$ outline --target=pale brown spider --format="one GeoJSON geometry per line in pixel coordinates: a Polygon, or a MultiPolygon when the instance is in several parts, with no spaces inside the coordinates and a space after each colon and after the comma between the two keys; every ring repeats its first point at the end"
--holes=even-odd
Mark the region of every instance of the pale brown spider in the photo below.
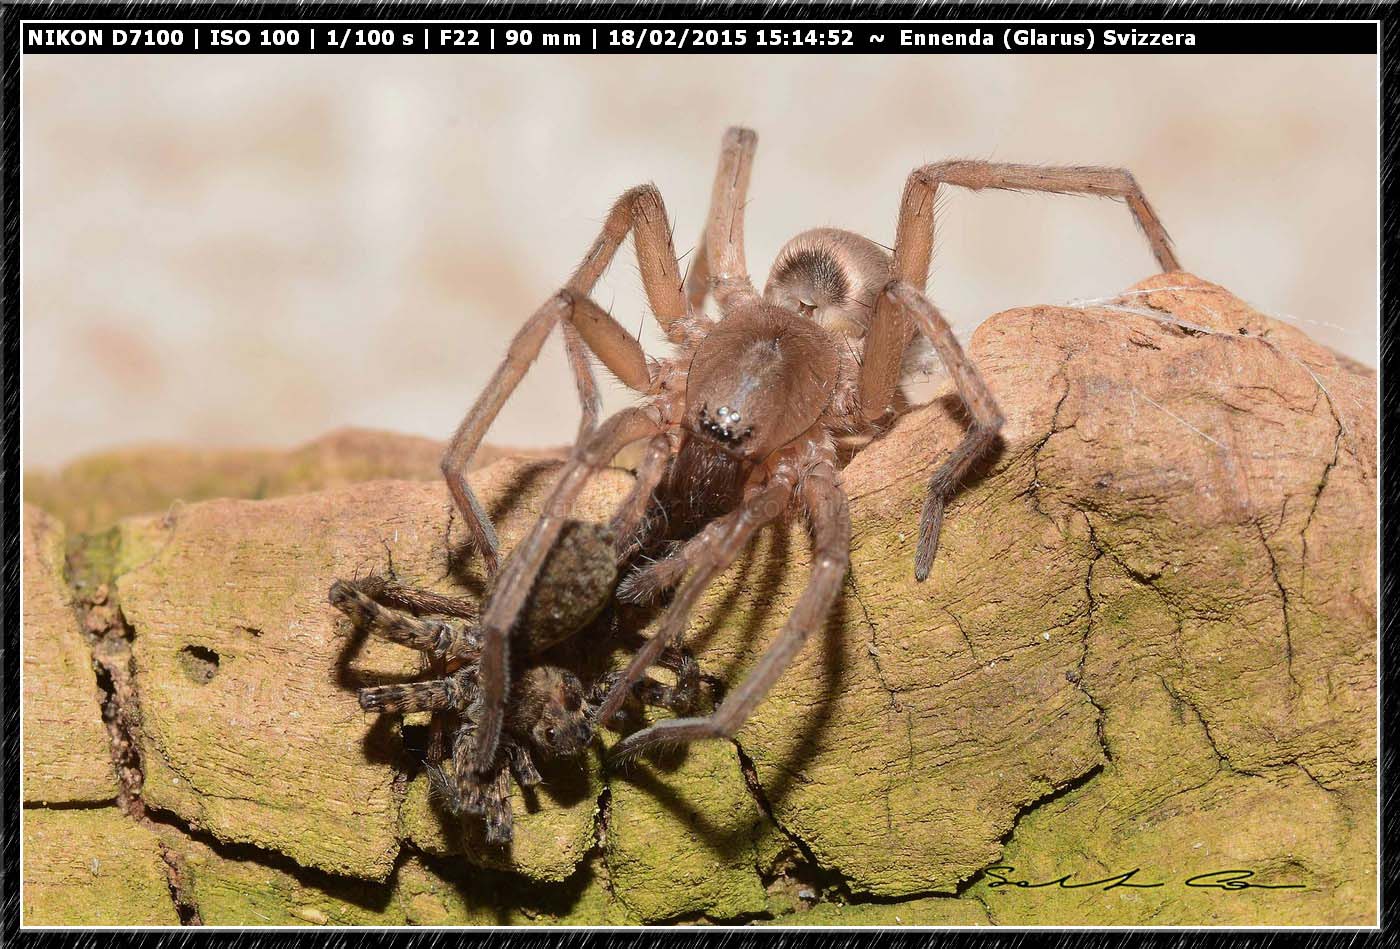
{"type": "Polygon", "coordinates": [[[656,634],[641,647],[602,703],[599,720],[610,723],[645,671],[684,633],[691,610],[705,587],[730,565],[760,527],[790,515],[804,516],[812,534],[811,578],[771,649],[710,717],[663,720],[620,741],[613,755],[628,756],[650,745],[733,736],[830,610],[849,565],[850,518],[834,435],[879,433],[900,410],[898,387],[906,353],[919,331],[943,360],[971,419],[963,440],[932,472],[915,555],[915,578],[926,579],[936,551],[945,504],[971,466],[993,446],[1003,421],[997,405],[940,313],[923,295],[932,254],[935,201],[939,185],[1101,195],[1125,199],[1164,271],[1179,269],[1166,233],[1132,176],[1126,170],[954,161],[924,166],[911,173],[903,192],[893,256],[865,237],[835,229],[808,230],[783,248],[761,296],[752,284],[744,261],[743,210],[756,143],[753,131],[735,128],[725,134],[705,235],[686,280],[681,277],[661,196],[650,184],[629,190],[614,204],[599,236],[568,283],[535,312],[511,343],[507,355],[457,431],[442,462],[449,489],[492,576],[498,573],[498,545],[493,528],[465,480],[470,461],[490,425],[556,325],[561,323],[584,410],[580,436],[537,522],[500,571],[481,618],[480,705],[470,758],[479,772],[491,768],[509,707],[512,634],[537,587],[536,581],[584,483],[630,443],[647,441],[634,486],[612,519],[619,564],[655,540],[653,513],[664,514],[672,539],[688,539],[672,556],[630,577],[623,592],[639,596],[672,586],[688,572],[656,634]],[[650,308],[676,350],[671,359],[649,360],[635,338],[588,296],[630,231],[650,308]],[[585,348],[620,380],[646,398],[596,426],[596,397],[585,348]],[[721,317],[706,316],[702,304],[712,292],[721,317]]]}

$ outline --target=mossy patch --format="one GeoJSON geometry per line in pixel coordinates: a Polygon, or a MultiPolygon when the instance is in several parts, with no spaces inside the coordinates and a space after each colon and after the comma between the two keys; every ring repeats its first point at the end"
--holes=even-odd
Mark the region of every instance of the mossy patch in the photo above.
{"type": "Polygon", "coordinates": [[[157,834],[131,820],[115,807],[86,809],[24,808],[21,817],[25,854],[22,876],[21,923],[31,926],[175,926],[181,921],[170,895],[168,879],[157,834]]]}
{"type": "Polygon", "coordinates": [[[247,848],[234,848],[226,855],[172,827],[162,828],[162,838],[175,857],[181,897],[197,908],[202,925],[225,926],[402,925],[407,921],[392,891],[383,884],[304,869],[274,854],[260,855],[247,848]]]}
{"type": "Polygon", "coordinates": [[[700,915],[723,920],[766,911],[767,897],[758,873],[762,839],[776,832],[745,786],[735,748],[727,742],[703,742],[656,762],[638,762],[611,778],[611,816],[604,844],[604,857],[615,895],[640,919],[654,921],[700,915]]]}

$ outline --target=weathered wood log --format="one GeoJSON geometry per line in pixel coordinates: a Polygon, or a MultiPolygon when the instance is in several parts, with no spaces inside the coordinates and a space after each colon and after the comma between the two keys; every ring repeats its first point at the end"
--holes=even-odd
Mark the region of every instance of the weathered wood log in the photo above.
{"type": "MultiPolygon", "coordinates": [[[[679,757],[606,774],[595,760],[557,767],[537,795],[516,794],[516,844],[496,851],[434,810],[395,723],[359,712],[354,687],[417,672],[417,656],[348,635],[324,597],[332,580],[373,570],[448,593],[479,593],[480,574],[440,484],[379,481],[264,501],[212,500],[125,521],[104,540],[110,589],[134,663],[130,740],[139,752],[141,817],[100,810],[112,822],[154,820],[181,898],[207,923],[631,922],[688,919],[832,923],[1371,923],[1375,918],[1376,376],[1211,284],[1182,273],[1157,276],[1115,299],[1080,306],[1019,308],[987,319],[969,346],[1008,420],[1000,447],[950,504],[935,568],[925,584],[912,580],[918,511],[928,473],[963,431],[951,394],[904,418],[844,471],[855,529],[852,570],[838,608],[734,741],[695,747],[679,757]],[[1108,879],[1133,869],[1150,888],[1022,889],[1002,880],[1108,879]],[[1229,893],[1185,880],[1228,868],[1254,870],[1253,882],[1302,886],[1229,893]]],[[[806,534],[795,525],[767,532],[707,596],[687,637],[708,676],[735,684],[775,635],[806,578],[806,534]]],[[[556,466],[508,459],[472,475],[509,548],[529,528],[556,466]]],[[[581,514],[600,519],[628,488],[629,474],[614,469],[593,484],[581,514]]],[[[77,628],[26,613],[26,656],[77,628]]],[[[63,849],[26,848],[26,879],[42,879],[63,849]]],[[[35,676],[74,675],[49,662],[35,676]]]]}

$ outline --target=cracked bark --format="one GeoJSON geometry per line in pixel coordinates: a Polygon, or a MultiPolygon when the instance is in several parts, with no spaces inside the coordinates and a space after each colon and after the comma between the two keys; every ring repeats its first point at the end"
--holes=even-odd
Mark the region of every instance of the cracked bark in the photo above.
{"type": "Polygon", "coordinates": [[[1104,551],[1098,544],[1092,524],[1085,513],[1084,518],[1088,531],[1090,543],[1095,553],[1085,572],[1084,589],[1086,601],[1086,619],[1083,640],[1083,648],[1071,681],[1097,711],[1095,731],[1105,761],[1112,762],[1113,756],[1105,731],[1106,710],[1089,691],[1084,681],[1086,663],[1089,658],[1095,608],[1096,604],[1093,588],[1094,569],[1104,555],[1104,551]]]}
{"type": "Polygon", "coordinates": [[[1256,518],[1254,524],[1261,544],[1267,556],[1270,576],[1279,595],[1285,651],[1286,670],[1295,692],[1302,688],[1295,674],[1293,666],[1294,650],[1289,608],[1289,595],[1280,575],[1278,562],[1262,525],[1256,518]]]}

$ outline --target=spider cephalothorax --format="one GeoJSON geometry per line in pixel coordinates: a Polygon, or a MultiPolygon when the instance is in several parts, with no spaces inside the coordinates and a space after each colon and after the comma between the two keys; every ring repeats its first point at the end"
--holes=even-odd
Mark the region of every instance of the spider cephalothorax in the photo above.
{"type": "Polygon", "coordinates": [[[689,364],[683,423],[689,435],[704,440],[750,464],[759,463],[799,437],[819,419],[830,402],[837,383],[839,363],[838,352],[831,334],[809,319],[782,307],[758,300],[716,325],[695,350],[689,364]]]}
{"type": "Polygon", "coordinates": [[[570,757],[581,753],[592,739],[593,727],[585,689],[580,679],[571,671],[553,666],[537,666],[529,669],[517,680],[520,692],[507,717],[507,729],[516,734],[528,734],[536,750],[549,757],[570,757]]]}
{"type": "Polygon", "coordinates": [[[497,573],[499,556],[495,535],[464,474],[487,429],[556,325],[561,325],[585,413],[580,436],[538,520],[503,567],[481,616],[480,701],[469,758],[478,769],[493,760],[516,701],[511,657],[543,569],[585,482],[629,443],[646,442],[634,485],[612,519],[618,564],[670,541],[670,556],[632,572],[620,587],[623,597],[640,598],[680,585],[657,629],[611,686],[597,714],[609,723],[651,666],[680,640],[701,591],[731,564],[759,528],[792,516],[805,520],[812,534],[810,579],[773,646],[710,717],[665,720],[621,740],[613,753],[626,756],[655,743],[733,736],[830,610],[849,566],[850,515],[841,484],[836,435],[877,435],[901,409],[900,380],[921,341],[939,354],[968,412],[964,439],[932,469],[914,554],[914,579],[926,579],[937,550],[944,506],[973,465],[991,450],[1003,421],[995,401],[940,313],[923,294],[932,256],[937,189],[946,185],[1112,196],[1126,201],[1164,271],[1178,268],[1165,232],[1132,176],[1120,169],[953,161],[920,167],[905,182],[892,252],[857,234],[828,227],[802,232],[784,247],[760,296],[744,263],[744,208],[756,144],[753,131],[732,128],[725,136],[705,231],[686,279],[681,276],[661,195],[652,185],[633,188],[614,204],[600,234],[569,281],[528,320],[453,439],[442,463],[448,485],[489,572],[497,573]],[[594,286],[630,232],[649,306],[676,351],[670,358],[649,361],[636,339],[589,298],[594,286]],[[588,354],[643,398],[641,402],[596,425],[596,394],[588,354]],[[719,314],[710,316],[703,305],[711,294],[719,314]]]}

